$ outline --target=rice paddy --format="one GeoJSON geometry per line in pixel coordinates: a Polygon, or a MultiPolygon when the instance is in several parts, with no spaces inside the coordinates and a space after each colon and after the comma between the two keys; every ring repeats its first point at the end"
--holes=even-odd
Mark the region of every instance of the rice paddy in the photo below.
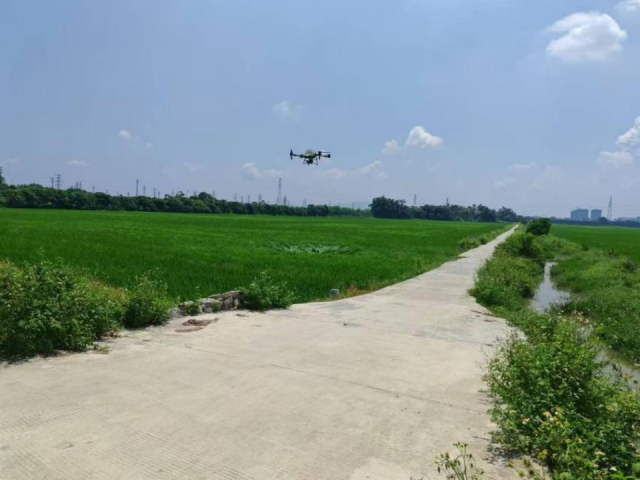
{"type": "Polygon", "coordinates": [[[170,296],[181,300],[197,298],[247,285],[263,271],[267,271],[274,279],[287,281],[296,292],[298,301],[327,299],[331,288],[338,288],[344,293],[356,293],[373,290],[416,276],[458,256],[460,240],[502,230],[506,224],[380,220],[368,218],[315,218],[149,213],[9,209],[0,209],[0,257],[16,262],[55,259],[88,275],[113,286],[127,286],[140,274],[151,271],[168,283],[170,296]]]}

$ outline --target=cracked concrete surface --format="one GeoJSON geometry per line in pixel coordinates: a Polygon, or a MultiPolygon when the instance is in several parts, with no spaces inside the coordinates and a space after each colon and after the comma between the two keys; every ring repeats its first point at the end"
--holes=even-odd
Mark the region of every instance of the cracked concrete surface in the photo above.
{"type": "Polygon", "coordinates": [[[91,353],[36,360],[0,368],[0,479],[85,480],[89,479],[368,480],[400,480],[442,478],[435,472],[434,457],[458,441],[467,442],[490,478],[514,478],[513,472],[498,461],[489,462],[489,403],[482,393],[482,367],[497,338],[506,334],[506,323],[491,316],[467,294],[478,266],[488,258],[500,238],[428,273],[371,294],[334,302],[297,305],[290,310],[247,314],[226,313],[197,317],[220,320],[200,329],[185,329],[178,319],[163,327],[128,333],[110,343],[110,354],[91,353]]]}

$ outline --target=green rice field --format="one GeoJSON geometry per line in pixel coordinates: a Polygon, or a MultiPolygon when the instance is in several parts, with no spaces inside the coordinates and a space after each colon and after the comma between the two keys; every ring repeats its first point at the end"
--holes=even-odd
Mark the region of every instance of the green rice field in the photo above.
{"type": "Polygon", "coordinates": [[[299,302],[328,298],[330,288],[339,288],[344,294],[368,291],[407,279],[434,268],[459,255],[458,243],[461,239],[505,229],[506,224],[380,220],[368,218],[319,218],[78,211],[10,209],[0,209],[0,258],[17,262],[43,259],[56,259],[95,278],[115,286],[127,286],[138,275],[154,269],[169,284],[169,294],[178,299],[192,299],[248,285],[261,271],[268,271],[275,279],[287,281],[295,289],[299,302]]]}
{"type": "Polygon", "coordinates": [[[615,227],[600,227],[565,225],[553,225],[551,233],[556,236],[566,239],[579,244],[606,250],[613,250],[634,260],[640,263],[640,229],[615,227]]]}

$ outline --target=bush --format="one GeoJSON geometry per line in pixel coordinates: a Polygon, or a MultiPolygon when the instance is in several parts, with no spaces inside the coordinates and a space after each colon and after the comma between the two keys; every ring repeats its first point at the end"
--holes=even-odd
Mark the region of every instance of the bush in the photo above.
{"type": "Polygon", "coordinates": [[[606,379],[602,374],[602,365],[597,359],[597,350],[591,345],[585,344],[581,334],[573,323],[557,318],[538,316],[535,334],[523,339],[514,334],[501,348],[490,364],[486,377],[495,406],[491,411],[492,417],[500,428],[499,439],[522,452],[535,455],[555,473],[570,473],[573,478],[594,479],[609,478],[616,468],[630,473],[633,463],[637,460],[635,446],[640,437],[636,426],[640,420],[640,404],[636,395],[624,384],[606,379]]]}
{"type": "Polygon", "coordinates": [[[489,261],[478,271],[476,283],[470,293],[483,305],[489,307],[505,307],[514,309],[526,307],[527,299],[533,298],[540,281],[542,270],[540,266],[531,260],[503,255],[494,261],[489,261]]]}
{"type": "Polygon", "coordinates": [[[26,356],[38,354],[50,354],[58,350],[81,351],[100,337],[117,330],[124,310],[125,297],[117,291],[87,280],[54,263],[48,261],[25,265],[21,268],[9,263],[0,263],[0,354],[5,357],[26,356]]]}
{"type": "Polygon", "coordinates": [[[551,228],[551,223],[550,219],[546,218],[540,218],[532,221],[527,224],[526,228],[526,232],[536,236],[549,235],[551,228]]]}
{"type": "Polygon", "coordinates": [[[259,277],[252,282],[249,287],[240,289],[243,293],[241,300],[241,306],[249,310],[265,311],[271,309],[285,309],[291,306],[295,299],[295,295],[293,291],[289,289],[286,282],[277,282],[272,279],[267,272],[262,272],[259,277]]]}
{"type": "Polygon", "coordinates": [[[166,323],[170,317],[170,309],[172,305],[167,299],[167,294],[168,288],[167,284],[159,280],[152,279],[150,274],[148,273],[137,278],[135,285],[128,290],[128,301],[126,311],[124,317],[124,326],[131,328],[138,328],[145,327],[149,325],[160,325],[166,323]]]}
{"type": "Polygon", "coordinates": [[[544,253],[542,247],[535,236],[529,233],[515,233],[509,237],[506,241],[499,245],[496,250],[496,255],[508,255],[514,257],[521,257],[532,260],[540,264],[544,263],[544,253]]]}
{"type": "MultiPolygon", "coordinates": [[[[601,297],[590,300],[592,306],[584,306],[590,296],[580,295],[579,307],[595,311],[597,307],[613,315],[615,305],[623,305],[621,297],[613,295],[613,289],[632,280],[636,274],[623,266],[624,260],[610,257],[603,253],[601,262],[590,268],[595,252],[585,252],[574,246],[547,238],[543,240],[544,251],[531,233],[513,235],[497,249],[495,255],[480,269],[473,293],[481,303],[491,307],[524,332],[525,336],[515,333],[500,347],[497,354],[490,362],[485,378],[495,405],[491,412],[492,418],[499,428],[497,439],[524,454],[534,455],[550,469],[554,479],[561,478],[595,480],[628,478],[638,459],[637,445],[640,440],[640,401],[636,392],[620,379],[605,374],[596,349],[578,325],[570,319],[538,314],[527,307],[527,300],[542,276],[542,259],[545,253],[560,251],[570,258],[556,266],[564,280],[586,291],[594,284],[609,290],[601,297]],[[624,279],[612,278],[611,271],[626,275],[624,279]]],[[[623,329],[619,323],[620,333],[619,341],[638,337],[631,329],[623,329]]],[[[627,300],[627,309],[613,316],[621,318],[640,308],[640,303],[631,306],[627,300]]]]}

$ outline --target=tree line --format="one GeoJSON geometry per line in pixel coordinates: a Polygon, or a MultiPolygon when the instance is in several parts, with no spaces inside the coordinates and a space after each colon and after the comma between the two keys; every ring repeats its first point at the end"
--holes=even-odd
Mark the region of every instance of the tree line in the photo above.
{"type": "Polygon", "coordinates": [[[453,221],[486,222],[517,222],[522,219],[512,209],[504,207],[495,210],[483,205],[462,206],[458,205],[426,205],[411,207],[406,205],[406,201],[390,199],[383,196],[374,198],[370,207],[372,215],[376,218],[399,219],[411,219],[453,221]]]}
{"type": "Polygon", "coordinates": [[[205,192],[186,197],[182,192],[158,198],[143,196],[133,196],[111,195],[99,192],[94,193],[75,188],[65,189],[55,189],[36,184],[26,185],[8,185],[0,176],[0,206],[20,208],[88,210],[200,213],[223,214],[227,213],[256,215],[309,216],[319,217],[336,216],[370,216],[369,210],[360,210],[336,206],[318,205],[310,205],[303,207],[270,204],[263,202],[244,203],[219,199],[205,192]]]}

